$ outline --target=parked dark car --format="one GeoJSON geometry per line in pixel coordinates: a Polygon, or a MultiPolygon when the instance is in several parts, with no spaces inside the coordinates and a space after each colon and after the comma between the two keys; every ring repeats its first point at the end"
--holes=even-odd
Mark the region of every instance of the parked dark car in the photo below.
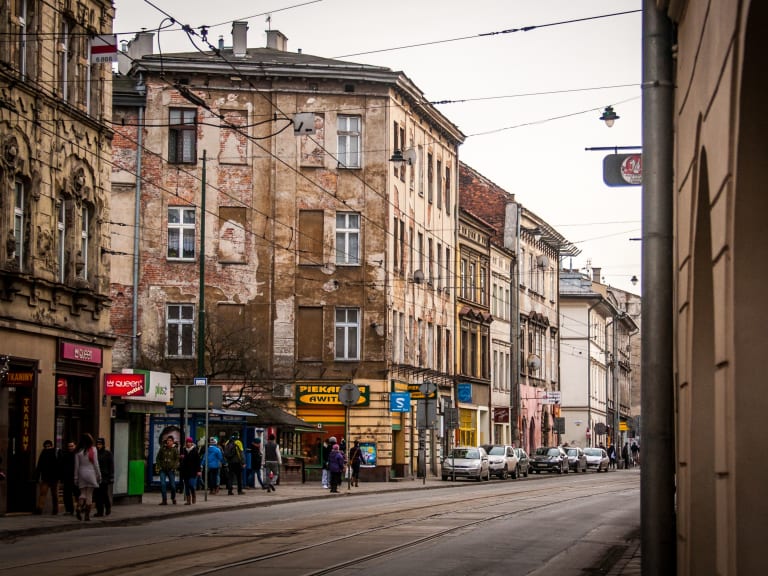
{"type": "Polygon", "coordinates": [[[584,450],[579,447],[571,446],[566,448],[566,451],[568,455],[569,465],[570,470],[577,472],[587,472],[587,457],[584,450]]]}
{"type": "Polygon", "coordinates": [[[561,447],[553,446],[551,447],[540,447],[535,450],[531,462],[531,469],[539,475],[542,471],[551,472],[556,472],[559,474],[568,473],[569,467],[568,455],[561,447]]]}

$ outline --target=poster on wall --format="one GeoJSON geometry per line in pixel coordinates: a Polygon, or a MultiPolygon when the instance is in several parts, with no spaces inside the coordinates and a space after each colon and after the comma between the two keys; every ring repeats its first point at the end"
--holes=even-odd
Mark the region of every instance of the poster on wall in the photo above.
{"type": "Polygon", "coordinates": [[[360,442],[360,448],[362,455],[363,463],[362,461],[361,467],[371,467],[371,468],[376,466],[377,455],[376,444],[375,442],[360,442]]]}
{"type": "Polygon", "coordinates": [[[169,425],[165,423],[155,423],[152,437],[154,441],[150,447],[152,455],[151,461],[153,465],[151,477],[152,481],[159,482],[159,473],[154,466],[157,460],[157,455],[166,437],[170,436],[174,438],[174,442],[177,449],[181,449],[181,429],[176,425],[169,425]]]}

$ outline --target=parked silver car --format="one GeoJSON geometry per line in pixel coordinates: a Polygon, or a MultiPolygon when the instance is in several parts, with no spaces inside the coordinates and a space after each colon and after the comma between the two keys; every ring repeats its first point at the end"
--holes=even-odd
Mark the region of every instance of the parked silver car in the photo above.
{"type": "Polygon", "coordinates": [[[513,446],[509,445],[492,445],[484,446],[489,456],[489,466],[491,475],[494,475],[501,479],[506,479],[511,476],[515,480],[521,473],[518,463],[518,458],[513,446]]]}
{"type": "Polygon", "coordinates": [[[518,465],[520,472],[523,476],[527,477],[530,471],[530,460],[528,455],[526,451],[522,448],[514,448],[515,452],[518,458],[518,465]]]}
{"type": "Polygon", "coordinates": [[[485,480],[490,480],[490,472],[488,455],[482,447],[460,446],[452,449],[450,453],[443,458],[441,476],[444,481],[450,478],[463,478],[474,479],[478,481],[485,480]]]}
{"type": "Polygon", "coordinates": [[[584,450],[587,460],[587,469],[594,469],[599,473],[601,470],[608,471],[610,462],[607,453],[604,449],[597,447],[591,447],[584,450]]]}
{"type": "Polygon", "coordinates": [[[574,446],[565,448],[568,455],[569,467],[574,472],[587,472],[587,458],[582,448],[574,446]]]}

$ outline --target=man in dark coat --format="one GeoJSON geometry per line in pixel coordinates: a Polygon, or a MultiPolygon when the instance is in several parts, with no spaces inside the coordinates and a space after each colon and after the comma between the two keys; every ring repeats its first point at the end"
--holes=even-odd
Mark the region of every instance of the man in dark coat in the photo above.
{"type": "Polygon", "coordinates": [[[254,489],[256,486],[256,481],[262,489],[266,489],[262,477],[261,469],[263,462],[263,456],[261,446],[261,438],[255,437],[251,443],[251,470],[254,476],[254,489]]]}
{"type": "Polygon", "coordinates": [[[112,487],[114,480],[114,461],[112,453],[106,449],[104,438],[98,438],[96,442],[97,454],[98,461],[101,474],[101,481],[98,488],[94,492],[94,499],[96,506],[97,512],[94,516],[99,517],[111,514],[112,500],[112,487]]]}
{"type": "Polygon", "coordinates": [[[49,491],[52,499],[52,514],[56,515],[58,512],[58,455],[51,440],[45,440],[43,444],[43,449],[40,454],[35,472],[36,478],[39,484],[39,494],[37,506],[35,510],[35,514],[42,514],[47,498],[49,491]]]}
{"type": "Polygon", "coordinates": [[[65,449],[61,450],[59,456],[59,479],[62,481],[64,506],[66,514],[70,515],[74,515],[74,502],[80,496],[80,491],[74,481],[75,467],[75,457],[76,445],[74,441],[68,441],[65,449]]]}

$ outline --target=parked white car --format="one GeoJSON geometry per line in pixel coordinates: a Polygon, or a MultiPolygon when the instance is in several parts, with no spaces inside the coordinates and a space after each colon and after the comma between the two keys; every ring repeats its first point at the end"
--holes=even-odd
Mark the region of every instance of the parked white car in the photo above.
{"type": "Polygon", "coordinates": [[[501,479],[508,479],[510,476],[515,480],[522,472],[520,468],[517,454],[513,446],[509,445],[483,445],[488,454],[490,474],[496,476],[501,479]]]}

